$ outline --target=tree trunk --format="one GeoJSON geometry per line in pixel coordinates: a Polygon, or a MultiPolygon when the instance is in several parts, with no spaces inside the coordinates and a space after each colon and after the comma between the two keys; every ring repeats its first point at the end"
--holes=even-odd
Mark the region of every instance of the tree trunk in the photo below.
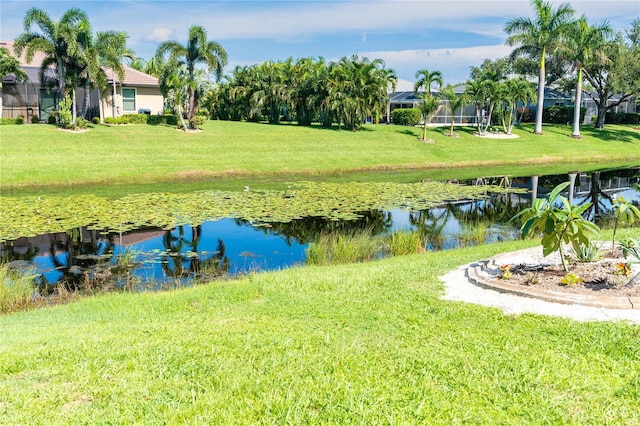
{"type": "Polygon", "coordinates": [[[545,51],[544,48],[541,57],[539,74],[538,81],[538,93],[536,111],[535,129],[534,132],[536,134],[542,134],[542,120],[544,105],[544,97],[545,75],[545,51]]]}
{"type": "Polygon", "coordinates": [[[74,87],[71,91],[71,95],[72,105],[71,104],[72,112],[72,125],[75,125],[77,116],[76,99],[76,94],[75,89],[74,87]]]}
{"type": "Polygon", "coordinates": [[[581,63],[578,62],[578,66],[577,81],[575,99],[574,111],[574,115],[573,130],[571,135],[573,138],[582,139],[580,132],[580,115],[581,109],[580,109],[582,93],[582,70],[581,63]]]}
{"type": "Polygon", "coordinates": [[[182,112],[181,106],[178,104],[176,107],[178,115],[181,125],[186,132],[188,129],[187,125],[184,120],[184,118],[182,112]]]}
{"type": "Polygon", "coordinates": [[[606,108],[598,103],[597,102],[598,107],[597,108],[597,115],[596,128],[602,130],[603,130],[605,126],[605,122],[606,108]]]}

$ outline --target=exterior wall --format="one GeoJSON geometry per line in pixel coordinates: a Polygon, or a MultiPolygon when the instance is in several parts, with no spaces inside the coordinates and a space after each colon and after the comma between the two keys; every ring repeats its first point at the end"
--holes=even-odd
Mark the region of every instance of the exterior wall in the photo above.
{"type": "MultiPolygon", "coordinates": [[[[163,113],[164,107],[164,100],[159,88],[126,86],[123,87],[117,86],[115,98],[115,116],[117,117],[124,114],[137,113],[141,110],[148,110],[151,115],[159,115],[163,113]],[[129,111],[124,110],[122,93],[122,89],[135,89],[135,110],[129,111]]],[[[112,92],[112,88],[110,88],[107,95],[103,98],[103,109],[104,117],[113,117],[113,104],[114,98],[112,92]]]]}
{"type": "Polygon", "coordinates": [[[139,109],[144,109],[149,110],[151,115],[158,115],[163,114],[164,106],[164,100],[159,88],[147,87],[138,87],[136,95],[136,107],[139,109]]]}

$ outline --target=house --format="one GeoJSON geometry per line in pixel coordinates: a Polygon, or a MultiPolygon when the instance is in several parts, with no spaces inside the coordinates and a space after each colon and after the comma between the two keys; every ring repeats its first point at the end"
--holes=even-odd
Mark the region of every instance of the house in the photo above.
{"type": "MultiPolygon", "coordinates": [[[[621,102],[622,94],[612,94],[607,101],[607,106],[620,102],[617,106],[613,107],[609,112],[618,113],[635,113],[640,111],[637,104],[635,97],[631,97],[621,102]]],[[[588,124],[592,122],[592,117],[597,116],[598,112],[596,103],[593,99],[599,99],[598,93],[594,91],[588,92],[583,90],[581,101],[581,106],[585,108],[586,110],[583,124],[588,124]]]]}
{"type": "MultiPolygon", "coordinates": [[[[109,86],[106,95],[101,99],[97,89],[90,90],[86,119],[99,116],[101,109],[104,117],[115,117],[130,113],[145,113],[154,115],[163,113],[164,100],[159,88],[159,82],[157,78],[125,66],[125,75],[122,82],[110,68],[104,67],[109,86]]],[[[60,99],[60,95],[56,88],[42,87],[39,74],[40,66],[45,57],[41,52],[35,55],[31,63],[27,63],[23,53],[20,57],[16,56],[28,77],[27,82],[17,82],[14,75],[2,76],[3,117],[7,118],[24,117],[26,122],[31,122],[32,117],[37,116],[40,121],[46,121],[48,117],[56,108],[60,99]]],[[[80,112],[85,98],[84,89],[78,88],[76,92],[76,111],[80,112]]],[[[54,81],[56,76],[56,68],[50,68],[45,71],[44,81],[54,81]]],[[[0,46],[8,49],[10,53],[15,54],[12,41],[0,41],[0,46]]]]}
{"type": "MultiPolygon", "coordinates": [[[[455,125],[472,125],[476,123],[476,116],[475,107],[472,103],[454,112],[453,117],[449,108],[444,107],[449,103],[446,99],[441,99],[440,103],[442,105],[430,120],[430,124],[436,126],[450,125],[452,118],[455,125]]],[[[388,116],[387,122],[390,122],[391,111],[397,108],[419,108],[421,91],[417,93],[404,87],[405,90],[393,92],[389,94],[389,102],[387,110],[388,116]]],[[[555,90],[545,87],[543,107],[558,106],[570,106],[574,103],[572,97],[555,90]]],[[[460,84],[454,87],[454,92],[461,95],[465,90],[466,84],[460,84]]],[[[532,110],[532,114],[535,114],[536,104],[527,104],[532,110]]],[[[439,96],[439,92],[435,89],[432,93],[433,96],[439,96]]]]}

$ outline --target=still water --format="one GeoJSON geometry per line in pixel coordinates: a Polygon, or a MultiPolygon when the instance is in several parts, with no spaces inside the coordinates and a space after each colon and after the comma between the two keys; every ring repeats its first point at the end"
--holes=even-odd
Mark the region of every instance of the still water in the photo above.
{"type": "Polygon", "coordinates": [[[244,274],[251,272],[281,269],[305,263],[307,246],[323,233],[370,229],[374,235],[383,235],[400,230],[417,230],[424,237],[427,250],[438,250],[518,238],[518,224],[508,221],[517,213],[531,204],[532,196],[541,197],[558,184],[575,178],[572,192],[563,194],[577,204],[592,202],[592,206],[586,213],[589,219],[604,223],[610,212],[613,198],[622,196],[640,206],[640,169],[532,177],[510,177],[480,178],[463,182],[467,184],[492,183],[514,188],[527,188],[529,193],[494,194],[485,199],[461,201],[415,212],[401,210],[361,212],[358,220],[334,221],[318,217],[307,217],[287,223],[273,223],[257,227],[243,220],[228,219],[206,222],[197,227],[181,226],[171,230],[141,229],[121,234],[104,234],[82,228],[63,233],[43,235],[6,242],[0,248],[0,258],[37,275],[41,288],[61,283],[71,288],[79,288],[90,279],[96,281],[105,280],[116,286],[133,285],[141,289],[152,289],[176,285],[186,285],[200,279],[207,280],[217,276],[244,274]]]}

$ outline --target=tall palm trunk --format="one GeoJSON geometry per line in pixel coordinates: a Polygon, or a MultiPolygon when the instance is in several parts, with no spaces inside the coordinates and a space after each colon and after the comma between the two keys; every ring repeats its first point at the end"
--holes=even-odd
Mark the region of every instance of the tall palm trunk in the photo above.
{"type": "Polygon", "coordinates": [[[538,81],[538,95],[536,113],[535,129],[534,132],[536,134],[542,134],[542,120],[544,105],[544,97],[545,75],[545,50],[543,49],[541,57],[539,74],[538,81]]]}
{"type": "Polygon", "coordinates": [[[574,111],[574,115],[573,130],[571,136],[575,138],[582,139],[580,132],[581,99],[582,95],[582,64],[578,61],[577,81],[575,99],[574,111]]]}

